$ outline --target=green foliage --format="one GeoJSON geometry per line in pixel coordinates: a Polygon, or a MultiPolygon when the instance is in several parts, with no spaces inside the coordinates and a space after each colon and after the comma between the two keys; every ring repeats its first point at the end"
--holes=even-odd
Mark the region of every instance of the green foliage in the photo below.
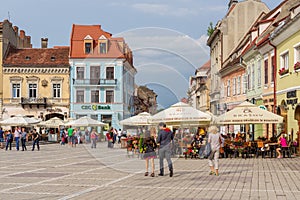
{"type": "Polygon", "coordinates": [[[207,34],[209,37],[213,34],[214,30],[213,24],[211,21],[207,30],[207,34]]]}

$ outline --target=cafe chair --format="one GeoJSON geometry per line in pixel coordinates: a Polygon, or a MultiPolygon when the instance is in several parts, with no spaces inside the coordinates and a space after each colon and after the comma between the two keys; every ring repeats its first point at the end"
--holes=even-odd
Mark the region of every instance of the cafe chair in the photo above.
{"type": "Polygon", "coordinates": [[[265,150],[264,143],[260,141],[258,142],[257,143],[256,158],[260,157],[259,156],[260,153],[262,156],[262,158],[265,158],[265,152],[266,154],[265,150]]]}

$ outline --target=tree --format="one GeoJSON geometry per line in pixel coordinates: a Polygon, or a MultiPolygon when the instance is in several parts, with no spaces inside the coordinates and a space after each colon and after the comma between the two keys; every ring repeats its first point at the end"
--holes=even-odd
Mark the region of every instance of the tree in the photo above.
{"type": "Polygon", "coordinates": [[[209,37],[213,34],[214,30],[213,24],[211,21],[207,30],[207,34],[209,37]]]}

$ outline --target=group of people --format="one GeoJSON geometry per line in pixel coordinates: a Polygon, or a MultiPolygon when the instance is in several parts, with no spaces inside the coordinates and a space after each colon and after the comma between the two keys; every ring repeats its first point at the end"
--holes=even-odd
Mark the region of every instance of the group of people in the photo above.
{"type": "Polygon", "coordinates": [[[30,150],[34,151],[35,150],[35,146],[37,146],[38,152],[40,149],[39,142],[40,138],[40,134],[35,129],[31,130],[28,134],[25,128],[17,127],[16,127],[12,130],[4,130],[4,132],[2,128],[0,128],[0,146],[2,150],[4,147],[3,143],[4,144],[5,142],[5,150],[12,150],[12,145],[14,140],[15,142],[16,150],[19,151],[20,149],[20,141],[22,150],[20,151],[27,151],[27,147],[26,143],[31,136],[32,142],[32,149],[30,150]]]}

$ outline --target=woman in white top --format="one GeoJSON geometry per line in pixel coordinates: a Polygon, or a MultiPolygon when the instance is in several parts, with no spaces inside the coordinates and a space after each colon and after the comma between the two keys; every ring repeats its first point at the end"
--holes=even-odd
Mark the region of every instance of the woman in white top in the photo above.
{"type": "Polygon", "coordinates": [[[219,174],[219,153],[220,155],[219,151],[221,142],[221,136],[219,132],[218,133],[218,128],[215,126],[210,126],[208,130],[209,135],[208,138],[208,143],[210,143],[211,147],[211,152],[208,159],[210,170],[211,170],[210,175],[214,175],[218,176],[219,174]]]}

